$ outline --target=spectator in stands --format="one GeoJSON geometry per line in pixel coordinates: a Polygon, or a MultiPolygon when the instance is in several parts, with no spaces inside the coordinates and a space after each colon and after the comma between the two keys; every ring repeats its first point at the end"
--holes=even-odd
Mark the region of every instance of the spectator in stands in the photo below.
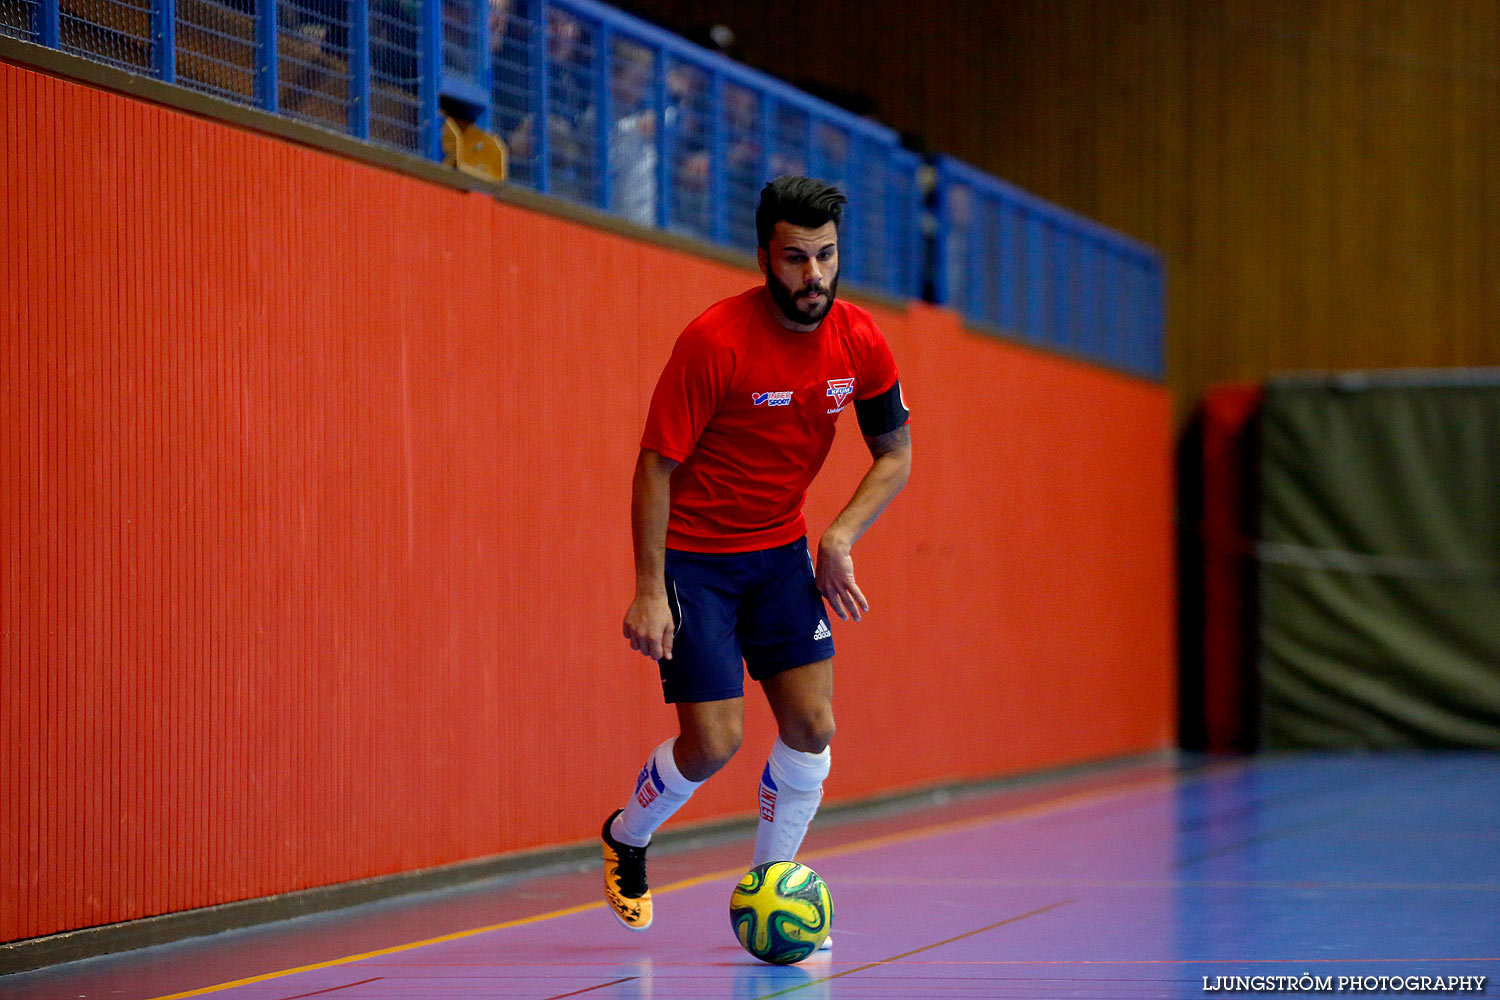
{"type": "Polygon", "coordinates": [[[705,110],[709,81],[704,69],[679,61],[669,69],[666,80],[668,104],[668,144],[672,174],[672,196],[671,217],[674,226],[707,238],[711,231],[709,190],[710,174],[710,122],[705,110]]]}
{"type": "MultiPolygon", "coordinates": [[[[594,68],[588,29],[575,15],[555,7],[547,7],[547,53],[548,93],[547,121],[549,193],[584,203],[596,203],[593,79],[594,68]]],[[[535,7],[526,0],[491,0],[491,49],[494,71],[492,111],[495,125],[509,147],[513,175],[518,182],[539,186],[542,165],[537,162],[538,93],[533,81],[537,48],[533,43],[536,30],[535,7]]]]}
{"type": "Polygon", "coordinates": [[[648,48],[631,40],[616,41],[612,54],[611,210],[641,225],[657,225],[658,199],[658,173],[662,144],[658,142],[658,127],[662,129],[671,165],[672,222],[700,235],[708,234],[708,193],[709,163],[707,119],[697,107],[709,84],[702,70],[681,62],[667,70],[665,120],[661,122],[652,98],[651,84],[655,76],[657,56],[648,48]]]}
{"type": "Polygon", "coordinates": [[[576,202],[598,204],[596,119],[593,99],[595,70],[591,32],[574,14],[549,5],[547,29],[549,89],[548,134],[550,147],[549,192],[576,202]]]}
{"type": "Polygon", "coordinates": [[[610,210],[644,227],[655,225],[657,210],[657,117],[649,93],[655,62],[652,50],[635,42],[620,40],[613,46],[611,64],[611,109],[613,118],[610,155],[610,210]]]}
{"type": "Polygon", "coordinates": [[[737,84],[726,84],[723,90],[723,110],[726,141],[725,160],[725,175],[730,241],[748,245],[756,236],[754,213],[758,192],[763,181],[763,149],[759,98],[753,90],[737,84]]]}
{"type": "Polygon", "coordinates": [[[728,136],[728,157],[731,167],[753,165],[758,171],[761,154],[759,100],[755,92],[746,87],[737,85],[726,85],[723,92],[723,109],[726,132],[728,136]]]}

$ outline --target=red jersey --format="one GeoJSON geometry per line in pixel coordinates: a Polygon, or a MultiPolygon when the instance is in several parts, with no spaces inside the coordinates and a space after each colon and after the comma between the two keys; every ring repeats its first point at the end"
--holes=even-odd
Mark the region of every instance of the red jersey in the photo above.
{"type": "Polygon", "coordinates": [[[713,305],[681,333],[653,394],[641,446],[682,464],[673,473],[667,545],[678,550],[718,553],[753,551],[793,542],[807,533],[802,511],[806,491],[831,449],[837,417],[855,400],[877,396],[893,387],[899,375],[889,346],[867,311],[837,299],[816,332],[787,331],[774,317],[768,291],[759,286],[713,305]]]}

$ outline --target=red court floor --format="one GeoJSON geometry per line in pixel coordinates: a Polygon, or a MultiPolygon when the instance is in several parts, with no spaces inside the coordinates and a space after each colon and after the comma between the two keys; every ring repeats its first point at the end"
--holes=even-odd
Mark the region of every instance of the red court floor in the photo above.
{"type": "Polygon", "coordinates": [[[235,1000],[438,998],[914,998],[1180,998],[1279,992],[1376,996],[1500,994],[1500,813],[1500,756],[1483,754],[1272,755],[1217,762],[1140,764],[953,797],[941,803],[828,817],[814,826],[801,859],[822,873],[835,898],[835,949],[788,969],[762,965],[739,950],[728,925],[728,893],[748,861],[749,835],[658,850],[651,860],[657,924],[646,934],[628,934],[601,905],[597,866],[495,881],[0,979],[0,1000],[211,996],[235,1000]]]}

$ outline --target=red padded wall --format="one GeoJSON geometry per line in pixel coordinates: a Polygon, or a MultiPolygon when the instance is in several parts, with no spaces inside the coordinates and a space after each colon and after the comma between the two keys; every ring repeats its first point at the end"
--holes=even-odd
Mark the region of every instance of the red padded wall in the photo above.
{"type": "Polygon", "coordinates": [[[1246,384],[1227,384],[1209,388],[1201,403],[1201,524],[1202,634],[1202,706],[1206,750],[1214,752],[1248,752],[1258,744],[1258,568],[1251,540],[1258,535],[1256,501],[1259,491],[1257,426],[1264,395],[1262,386],[1246,384]]]}
{"type": "MultiPolygon", "coordinates": [[[[672,723],[652,667],[618,637],[631,586],[628,481],[650,388],[677,332],[703,306],[756,280],[756,275],[0,63],[0,185],[0,899],[1,941],[590,837],[672,723]]],[[[913,483],[855,553],[873,614],[863,625],[835,625],[840,650],[833,800],[1163,747],[1171,740],[1170,402],[1162,389],[964,332],[950,313],[876,310],[895,349],[916,418],[913,483]]],[[[745,752],[689,804],[683,819],[747,814],[771,725],[755,702],[745,752]]],[[[867,460],[851,419],[810,502],[812,524],[823,525],[851,491],[867,460]]]]}

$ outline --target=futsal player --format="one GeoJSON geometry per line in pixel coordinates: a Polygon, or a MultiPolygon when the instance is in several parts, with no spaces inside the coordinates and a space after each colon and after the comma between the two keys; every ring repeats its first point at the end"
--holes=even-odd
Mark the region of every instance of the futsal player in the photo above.
{"type": "Polygon", "coordinates": [[[855,580],[851,549],[908,480],[911,458],[908,418],[891,349],[867,311],[836,299],[839,274],[838,234],[846,199],[836,188],[806,177],[779,177],[763,189],[756,216],[758,260],[766,282],[711,306],[681,333],[653,394],[633,479],[631,515],[637,583],[622,629],[632,648],[657,661],[666,702],[675,705],[680,732],[657,747],[642,767],[626,806],[606,819],[602,831],[606,897],[615,915],[630,930],[646,930],[653,918],[645,855],[653,832],[736,753],[743,739],[744,670],[761,685],[779,727],[757,790],[760,815],[752,863],[793,859],[818,808],[830,763],[834,645],[826,606],[842,620],[859,620],[870,607],[855,580]],[[822,534],[813,563],[802,510],[805,493],[830,450],[838,417],[852,405],[873,460],[848,503],[822,534]]]}

